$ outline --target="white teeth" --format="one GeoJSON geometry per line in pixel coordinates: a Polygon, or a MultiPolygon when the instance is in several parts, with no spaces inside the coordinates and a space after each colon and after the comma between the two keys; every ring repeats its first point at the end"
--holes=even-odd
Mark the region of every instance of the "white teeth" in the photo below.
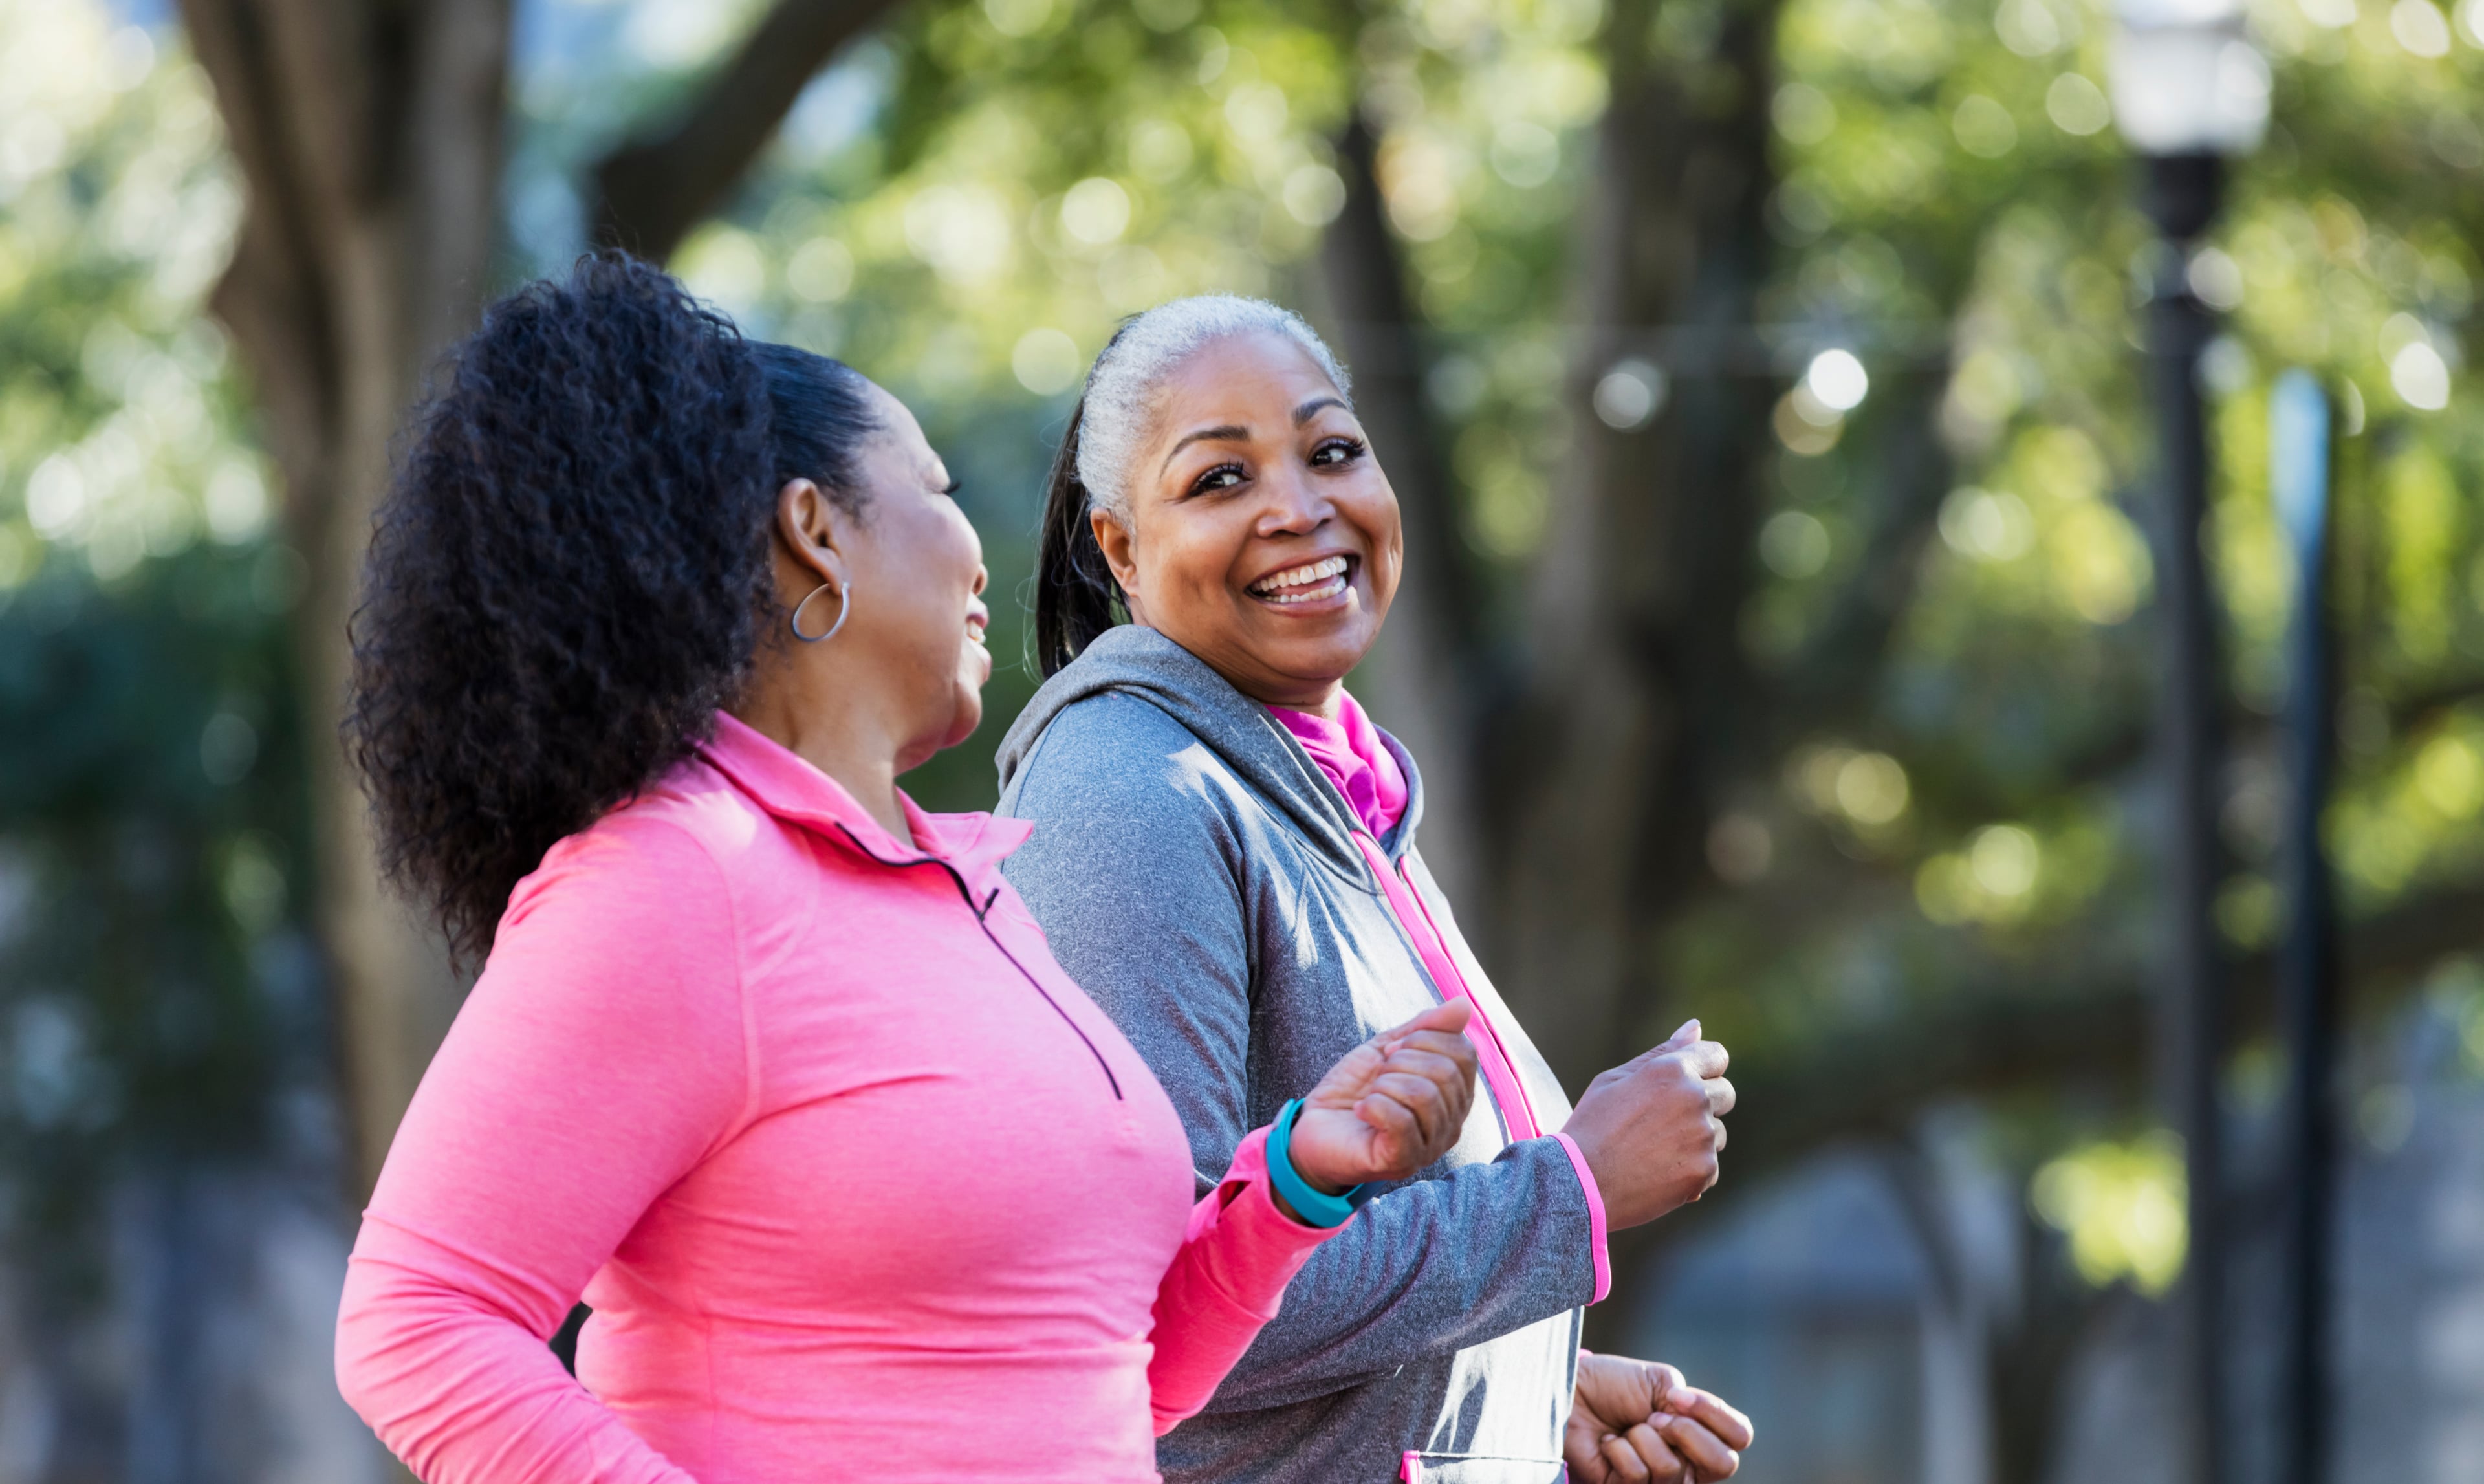
{"type": "Polygon", "coordinates": [[[1251,592],[1277,602],[1302,602],[1333,597],[1344,587],[1342,576],[1348,565],[1347,558],[1340,554],[1282,572],[1252,584],[1251,592]],[[1314,583],[1319,585],[1310,591],[1289,591],[1314,583]]]}

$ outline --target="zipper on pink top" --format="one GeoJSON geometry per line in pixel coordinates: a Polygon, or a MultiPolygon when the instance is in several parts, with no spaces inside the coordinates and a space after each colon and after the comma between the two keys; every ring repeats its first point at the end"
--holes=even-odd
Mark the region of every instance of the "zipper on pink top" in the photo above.
{"type": "Polygon", "coordinates": [[[949,877],[988,941],[1084,1044],[1107,1079],[1116,1102],[1126,1100],[1109,1062],[1094,1041],[1063,1006],[994,931],[987,916],[1000,892],[997,887],[979,904],[960,871],[949,861],[933,855],[920,854],[910,858],[891,858],[878,854],[850,826],[839,821],[838,827],[863,854],[886,867],[902,869],[929,865],[939,867],[949,877]]]}
{"type": "Polygon", "coordinates": [[[1358,830],[1353,837],[1381,883],[1384,898],[1443,997],[1465,997],[1473,1011],[1468,1033],[1476,1047],[1481,1071],[1509,1127],[1513,1142],[1537,1138],[1541,1132],[1530,1101],[1498,1032],[1483,1003],[1474,996],[1410,878],[1401,866],[1394,871],[1370,834],[1358,830]]]}

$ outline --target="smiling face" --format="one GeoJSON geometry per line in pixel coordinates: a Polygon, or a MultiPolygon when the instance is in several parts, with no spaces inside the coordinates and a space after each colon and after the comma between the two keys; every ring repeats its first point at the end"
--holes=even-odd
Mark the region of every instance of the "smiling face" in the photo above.
{"type": "Polygon", "coordinates": [[[799,632],[818,642],[783,645],[763,667],[759,690],[772,695],[746,708],[749,714],[779,718],[762,729],[803,751],[824,735],[841,738],[836,746],[892,758],[899,773],[967,739],[982,718],[981,689],[992,667],[984,640],[989,611],[980,596],[987,580],[978,535],[953,499],[955,484],[908,409],[875,385],[869,393],[876,428],[853,452],[854,498],[833,499],[809,478],[793,479],[778,494],[776,591],[787,612],[801,604],[799,632]]]}
{"type": "Polygon", "coordinates": [[[961,742],[976,729],[982,715],[981,689],[993,665],[984,640],[990,613],[980,596],[987,580],[979,537],[953,497],[957,486],[908,409],[876,386],[873,401],[881,431],[863,445],[857,459],[862,516],[847,545],[857,593],[854,620],[839,639],[888,678],[899,714],[919,719],[898,757],[900,770],[919,765],[936,751],[961,742]]]}
{"type": "Polygon", "coordinates": [[[1096,537],[1138,623],[1156,629],[1209,664],[1246,694],[1268,704],[1314,712],[1333,711],[1340,682],[1371,647],[1398,583],[1403,536],[1396,498],[1342,395],[1309,353],[1282,333],[1253,332],[1211,342],[1180,363],[1156,391],[1153,424],[1129,472],[1126,521],[1098,511],[1093,518],[1096,537]]]}

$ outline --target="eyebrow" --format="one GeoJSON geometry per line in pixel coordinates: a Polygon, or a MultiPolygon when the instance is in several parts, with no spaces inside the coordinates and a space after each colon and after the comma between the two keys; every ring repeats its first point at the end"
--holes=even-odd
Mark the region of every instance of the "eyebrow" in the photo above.
{"type": "MultiPolygon", "coordinates": [[[[1246,426],[1228,423],[1196,430],[1182,437],[1169,450],[1163,468],[1169,467],[1174,455],[1191,444],[1203,441],[1245,441],[1252,435],[1246,426]]],[[[1332,394],[1319,394],[1308,400],[1293,410],[1290,422],[1299,429],[1320,411],[1329,407],[1345,408],[1346,404],[1341,397],[1332,394]]]]}
{"type": "Polygon", "coordinates": [[[1202,441],[1243,441],[1250,437],[1250,429],[1236,424],[1223,424],[1194,431],[1182,437],[1171,447],[1160,471],[1169,467],[1174,455],[1191,444],[1202,441]]]}

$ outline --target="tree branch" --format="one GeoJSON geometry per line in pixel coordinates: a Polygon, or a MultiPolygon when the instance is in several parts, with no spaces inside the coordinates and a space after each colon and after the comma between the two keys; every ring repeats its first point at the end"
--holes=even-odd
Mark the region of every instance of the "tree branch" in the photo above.
{"type": "Polygon", "coordinates": [[[839,48],[878,21],[894,0],[779,0],[728,65],[711,80],[688,111],[662,132],[635,136],[600,161],[592,173],[594,199],[589,215],[595,239],[662,262],[695,225],[717,206],[773,135],[810,79],[839,48]]]}

